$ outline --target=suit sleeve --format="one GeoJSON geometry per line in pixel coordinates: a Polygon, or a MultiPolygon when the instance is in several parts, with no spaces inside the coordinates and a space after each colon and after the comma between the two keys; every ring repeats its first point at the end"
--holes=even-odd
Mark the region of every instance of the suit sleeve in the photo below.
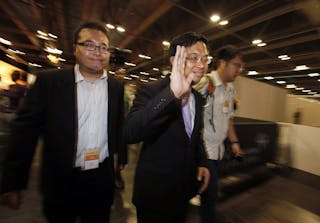
{"type": "MultiPolygon", "coordinates": [[[[203,136],[204,124],[203,111],[202,109],[200,113],[201,115],[200,121],[201,120],[200,134],[198,146],[198,158],[199,166],[202,167],[208,167],[208,163],[207,158],[208,157],[204,144],[203,136]]],[[[205,104],[205,100],[202,96],[198,96],[202,106],[201,107],[203,110],[203,105],[205,104]]]]}
{"type": "Polygon", "coordinates": [[[33,88],[29,90],[23,104],[17,113],[16,117],[11,124],[11,128],[8,145],[6,149],[7,153],[4,163],[4,167],[1,185],[1,191],[2,193],[15,190],[25,189],[27,186],[29,176],[29,172],[35,150],[36,145],[39,134],[40,134],[44,119],[44,112],[45,96],[46,92],[44,90],[46,88],[40,75],[39,74],[37,80],[33,88]]]}
{"type": "Polygon", "coordinates": [[[124,138],[124,133],[123,129],[124,121],[124,88],[123,84],[121,84],[119,92],[119,97],[123,100],[119,100],[119,105],[118,103],[119,109],[118,117],[119,123],[118,121],[119,128],[117,129],[118,133],[118,141],[116,149],[117,149],[116,153],[118,153],[118,163],[121,164],[127,164],[127,147],[124,138]]]}
{"type": "Polygon", "coordinates": [[[165,123],[169,117],[171,116],[167,114],[172,114],[173,110],[177,109],[178,101],[173,94],[170,89],[169,85],[162,88],[160,87],[156,87],[153,85],[145,85],[138,89],[133,105],[128,115],[125,126],[125,136],[127,143],[136,143],[142,141],[148,137],[152,136],[157,130],[158,132],[159,127],[165,123]]]}

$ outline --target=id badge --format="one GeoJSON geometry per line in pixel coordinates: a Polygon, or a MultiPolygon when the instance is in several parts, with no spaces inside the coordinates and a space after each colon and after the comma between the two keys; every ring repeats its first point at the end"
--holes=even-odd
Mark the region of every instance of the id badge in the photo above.
{"type": "Polygon", "coordinates": [[[223,113],[229,113],[229,104],[230,104],[229,100],[225,100],[224,102],[223,109],[223,113]]]}
{"type": "Polygon", "coordinates": [[[86,170],[95,169],[99,167],[99,150],[95,148],[96,149],[89,149],[84,151],[84,163],[83,170],[86,170]]]}

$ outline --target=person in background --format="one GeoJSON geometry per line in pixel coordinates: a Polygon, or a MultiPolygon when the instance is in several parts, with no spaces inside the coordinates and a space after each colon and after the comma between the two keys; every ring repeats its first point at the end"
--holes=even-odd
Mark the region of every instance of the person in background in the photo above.
{"type": "Polygon", "coordinates": [[[207,101],[204,112],[204,142],[206,151],[208,155],[208,163],[211,176],[209,185],[206,191],[201,196],[201,207],[200,211],[202,223],[209,223],[218,222],[218,219],[216,215],[216,203],[218,194],[217,181],[218,180],[216,171],[218,163],[223,157],[225,148],[224,147],[224,142],[227,137],[230,141],[232,151],[236,157],[241,157],[245,154],[240,147],[240,144],[233,124],[234,104],[234,91],[232,83],[241,73],[244,65],[241,54],[238,50],[231,46],[227,46],[218,50],[215,59],[216,65],[216,69],[204,76],[198,84],[194,86],[206,99],[207,101]]]}
{"type": "Polygon", "coordinates": [[[206,164],[206,156],[201,136],[202,124],[202,115],[203,101],[201,95],[192,89],[192,85],[198,82],[208,69],[209,57],[205,38],[195,33],[185,33],[173,39],[170,46],[169,53],[172,71],[166,78],[140,87],[137,91],[133,105],[128,115],[125,127],[125,136],[127,143],[135,143],[143,141],[138,163],[137,164],[134,185],[133,202],[137,210],[137,218],[139,223],[181,223],[185,221],[189,199],[197,193],[202,193],[207,186],[210,177],[206,164]]]}
{"type": "Polygon", "coordinates": [[[18,112],[17,117],[12,124],[12,135],[9,145],[1,185],[2,200],[11,207],[17,209],[23,201],[28,184],[29,172],[38,136],[42,136],[44,145],[42,153],[41,182],[41,189],[43,196],[43,211],[49,223],[72,223],[81,221],[83,223],[109,223],[110,208],[113,202],[114,194],[114,162],[118,162],[121,168],[126,162],[126,152],[122,137],[124,113],[123,108],[124,89],[122,84],[109,75],[105,69],[109,62],[110,54],[108,50],[109,46],[109,38],[104,25],[96,22],[88,22],[83,24],[76,30],[73,44],[76,63],[72,69],[45,71],[37,74],[36,82],[27,94],[25,102],[18,112]],[[116,152],[118,160],[112,159],[116,152]]]}
{"type": "Polygon", "coordinates": [[[20,73],[19,71],[15,71],[11,74],[11,78],[14,83],[9,86],[10,107],[14,112],[19,106],[20,108],[23,99],[27,91],[27,73],[20,73]]]}

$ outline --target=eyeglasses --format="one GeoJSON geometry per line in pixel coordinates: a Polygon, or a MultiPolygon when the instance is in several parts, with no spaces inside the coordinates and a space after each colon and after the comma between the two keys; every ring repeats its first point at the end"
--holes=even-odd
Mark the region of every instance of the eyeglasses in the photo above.
{"type": "Polygon", "coordinates": [[[187,59],[185,60],[189,60],[192,63],[197,63],[201,61],[202,63],[209,64],[212,62],[212,57],[207,55],[202,57],[201,57],[196,54],[191,54],[185,58],[187,59]]]}
{"type": "Polygon", "coordinates": [[[95,43],[88,41],[84,42],[78,42],[75,44],[82,46],[87,50],[90,51],[94,51],[98,48],[100,52],[101,53],[105,54],[109,52],[109,47],[108,47],[105,45],[96,45],[95,43]]]}

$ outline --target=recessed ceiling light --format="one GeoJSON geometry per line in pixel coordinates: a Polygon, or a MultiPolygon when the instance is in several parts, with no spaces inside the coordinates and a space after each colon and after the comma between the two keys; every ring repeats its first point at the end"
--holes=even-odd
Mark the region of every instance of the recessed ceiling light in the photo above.
{"type": "Polygon", "coordinates": [[[257,75],[258,73],[259,72],[252,70],[254,71],[248,71],[248,75],[250,76],[253,75],[257,75]]]}
{"type": "Polygon", "coordinates": [[[267,76],[265,77],[264,78],[264,79],[269,80],[271,80],[275,78],[271,76],[267,76]]]}
{"type": "Polygon", "coordinates": [[[290,57],[283,57],[285,58],[281,58],[281,60],[290,60],[292,58],[290,57]]]}
{"type": "Polygon", "coordinates": [[[170,42],[169,42],[165,40],[166,41],[162,41],[162,45],[166,46],[170,46],[170,42]]]}
{"type": "Polygon", "coordinates": [[[296,71],[309,69],[310,68],[305,65],[299,65],[295,67],[294,70],[296,71]]]}
{"type": "Polygon", "coordinates": [[[312,77],[316,77],[320,76],[320,74],[318,73],[309,73],[308,76],[312,77]]]}
{"type": "Polygon", "coordinates": [[[275,83],[281,84],[285,84],[287,82],[285,81],[278,81],[275,83]]]}
{"type": "Polygon", "coordinates": [[[159,79],[151,77],[150,76],[149,80],[155,81],[159,79]]]}
{"type": "Polygon", "coordinates": [[[111,29],[115,29],[115,26],[111,24],[106,24],[107,28],[111,29]]]}
{"type": "Polygon", "coordinates": [[[157,71],[159,71],[159,68],[152,68],[152,70],[157,71]]]}
{"type": "Polygon", "coordinates": [[[139,78],[139,76],[134,74],[130,74],[131,77],[135,78],[139,78]]]}
{"type": "Polygon", "coordinates": [[[0,37],[0,42],[6,45],[12,45],[12,41],[11,43],[10,41],[0,37]]]}
{"type": "Polygon", "coordinates": [[[210,18],[210,19],[212,22],[216,22],[220,20],[220,16],[215,14],[216,15],[212,15],[210,18]]]}
{"type": "Polygon", "coordinates": [[[137,65],[133,63],[125,62],[124,64],[128,66],[136,67],[135,66],[137,65]]]}
{"type": "Polygon", "coordinates": [[[146,59],[152,59],[150,58],[152,57],[148,56],[142,54],[137,55],[141,58],[146,59]]]}
{"type": "Polygon", "coordinates": [[[294,89],[298,90],[304,90],[304,88],[302,87],[298,87],[294,89]]]}
{"type": "Polygon", "coordinates": [[[279,55],[278,58],[280,59],[288,57],[288,55],[279,55]]]}
{"type": "Polygon", "coordinates": [[[126,31],[123,27],[119,26],[116,28],[119,32],[125,32],[126,31]]]}
{"type": "Polygon", "coordinates": [[[256,44],[258,45],[256,46],[263,47],[267,45],[267,44],[263,42],[263,43],[256,44]]]}
{"type": "Polygon", "coordinates": [[[320,79],[317,80],[320,82],[320,79]]]}
{"type": "Polygon", "coordinates": [[[148,75],[146,76],[151,75],[147,72],[145,72],[141,71],[140,74],[144,75],[148,75]]]}
{"type": "Polygon", "coordinates": [[[226,20],[222,20],[224,21],[218,22],[220,23],[218,24],[223,26],[228,24],[229,22],[226,20]]]}
{"type": "Polygon", "coordinates": [[[256,45],[263,42],[262,41],[261,39],[256,39],[252,41],[252,44],[256,45]]]}
{"type": "Polygon", "coordinates": [[[311,90],[302,90],[302,92],[306,93],[311,92],[311,90]]]}
{"type": "Polygon", "coordinates": [[[290,84],[286,85],[286,88],[293,89],[291,88],[295,88],[298,87],[294,84],[290,84]]]}

